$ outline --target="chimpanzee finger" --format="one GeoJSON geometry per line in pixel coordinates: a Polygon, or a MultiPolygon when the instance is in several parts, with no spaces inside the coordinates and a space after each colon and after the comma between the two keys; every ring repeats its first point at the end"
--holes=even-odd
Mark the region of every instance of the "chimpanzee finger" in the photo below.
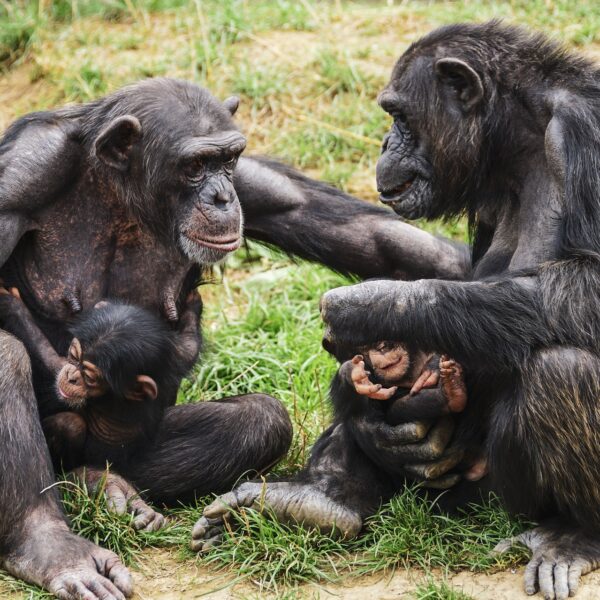
{"type": "Polygon", "coordinates": [[[123,594],[107,579],[101,582],[97,580],[91,579],[84,582],[87,588],[91,591],[101,600],[124,600],[125,598],[123,594]]]}
{"type": "Polygon", "coordinates": [[[538,583],[540,592],[545,600],[555,600],[554,575],[554,564],[551,562],[543,560],[538,570],[538,583]]]}
{"type": "Polygon", "coordinates": [[[569,566],[568,577],[568,584],[569,592],[570,596],[574,596],[578,590],[579,584],[583,569],[583,564],[579,561],[575,561],[569,566]]]}
{"type": "Polygon", "coordinates": [[[365,396],[369,396],[376,394],[383,387],[379,384],[373,384],[367,379],[367,383],[361,383],[355,382],[354,387],[357,394],[365,396]]]}
{"type": "Polygon", "coordinates": [[[459,474],[452,474],[448,475],[445,475],[437,479],[429,481],[425,481],[422,483],[423,487],[430,489],[444,490],[449,489],[453,487],[460,481],[461,477],[459,474]]]}
{"type": "Polygon", "coordinates": [[[432,461],[440,458],[445,450],[451,438],[454,431],[454,421],[452,417],[448,416],[438,420],[430,431],[428,436],[423,442],[414,444],[408,444],[402,448],[403,454],[408,457],[414,460],[432,461]]]}
{"type": "Polygon", "coordinates": [[[369,394],[364,394],[371,399],[378,400],[384,400],[382,401],[388,400],[393,397],[397,390],[397,386],[389,388],[384,388],[380,386],[378,390],[374,392],[369,394]]]}
{"type": "Polygon", "coordinates": [[[202,516],[210,518],[222,517],[232,510],[236,509],[240,506],[236,493],[232,491],[222,495],[215,499],[211,504],[204,508],[202,516]]]}
{"type": "Polygon", "coordinates": [[[464,456],[464,450],[460,448],[451,448],[445,452],[441,458],[435,461],[427,463],[409,464],[404,467],[405,471],[409,474],[423,480],[435,480],[446,474],[450,470],[459,464],[464,456]]]}
{"type": "Polygon", "coordinates": [[[219,545],[222,543],[222,537],[223,536],[219,535],[204,541],[200,550],[200,552],[205,552],[210,550],[210,549],[219,545]]]}
{"type": "Polygon", "coordinates": [[[554,592],[557,600],[566,600],[569,596],[568,576],[569,566],[566,562],[558,562],[554,567],[554,592]]]}
{"type": "Polygon", "coordinates": [[[538,557],[534,556],[527,565],[525,569],[524,578],[524,583],[525,593],[528,595],[532,595],[536,593],[538,588],[538,568],[542,560],[541,556],[538,557]]]}
{"type": "Polygon", "coordinates": [[[108,481],[104,492],[107,500],[107,506],[110,511],[120,515],[126,514],[128,510],[128,500],[124,492],[118,484],[108,481]]]}
{"type": "Polygon", "coordinates": [[[370,373],[366,370],[364,360],[360,359],[357,363],[353,361],[353,365],[351,372],[351,380],[356,383],[363,382],[361,381],[367,380],[370,373]]]}
{"type": "Polygon", "coordinates": [[[385,451],[391,448],[402,448],[407,445],[423,440],[427,435],[432,425],[431,421],[418,421],[403,423],[393,426],[381,421],[374,422],[363,419],[357,423],[359,429],[363,431],[370,439],[374,440],[375,448],[379,451],[385,451]]]}
{"type": "Polygon", "coordinates": [[[9,291],[12,296],[20,300],[21,300],[21,295],[17,287],[12,287],[8,289],[10,290],[9,291]]]}
{"type": "Polygon", "coordinates": [[[413,385],[410,391],[410,395],[414,395],[421,391],[424,388],[430,387],[434,387],[438,383],[439,379],[439,375],[437,371],[432,371],[426,368],[419,376],[413,385]]]}

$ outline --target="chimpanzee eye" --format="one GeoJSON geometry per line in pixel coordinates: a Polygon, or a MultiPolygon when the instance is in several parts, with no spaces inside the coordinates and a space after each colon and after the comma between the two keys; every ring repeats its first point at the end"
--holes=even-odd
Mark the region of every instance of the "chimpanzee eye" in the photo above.
{"type": "Polygon", "coordinates": [[[223,167],[226,171],[231,172],[234,170],[237,163],[238,158],[237,157],[233,157],[223,163],[223,167]]]}
{"type": "Polygon", "coordinates": [[[205,167],[204,163],[201,159],[195,158],[190,160],[185,163],[183,168],[185,176],[190,180],[195,182],[199,182],[204,178],[205,172],[205,167]]]}

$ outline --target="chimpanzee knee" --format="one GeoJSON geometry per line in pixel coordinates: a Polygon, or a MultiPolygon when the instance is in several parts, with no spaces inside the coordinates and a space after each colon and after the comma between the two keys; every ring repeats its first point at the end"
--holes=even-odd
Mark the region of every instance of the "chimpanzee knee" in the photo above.
{"type": "Polygon", "coordinates": [[[286,454],[291,445],[293,434],[293,427],[288,413],[281,401],[269,395],[256,393],[225,399],[219,402],[236,403],[240,411],[235,423],[239,429],[238,434],[244,435],[242,428],[247,430],[246,441],[249,446],[248,450],[254,456],[257,463],[254,468],[258,471],[264,471],[274,464],[286,454]]]}
{"type": "Polygon", "coordinates": [[[518,387],[506,391],[493,410],[490,432],[490,463],[494,486],[514,512],[524,513],[535,520],[558,512],[580,525],[600,529],[600,489],[597,484],[597,475],[600,470],[600,404],[600,359],[589,352],[571,347],[553,347],[535,352],[524,369],[518,387]]]}
{"type": "Polygon", "coordinates": [[[289,449],[292,438],[292,426],[286,410],[279,400],[263,394],[251,394],[214,401],[180,405],[168,408],[154,442],[134,457],[131,463],[122,473],[151,499],[168,504],[186,501],[207,494],[228,491],[241,479],[263,473],[276,464],[289,449]]]}

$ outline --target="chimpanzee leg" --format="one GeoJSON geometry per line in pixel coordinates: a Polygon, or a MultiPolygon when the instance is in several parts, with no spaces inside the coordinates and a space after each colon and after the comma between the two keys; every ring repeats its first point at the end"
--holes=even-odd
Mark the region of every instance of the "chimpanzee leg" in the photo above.
{"type": "Polygon", "coordinates": [[[530,360],[516,389],[510,390],[496,403],[490,428],[490,471],[496,488],[511,509],[536,519],[556,517],[520,539],[532,549],[533,555],[525,574],[526,591],[533,594],[538,586],[546,598],[565,598],[576,590],[580,575],[600,567],[600,488],[597,483],[600,470],[600,359],[591,353],[570,347],[557,347],[536,352],[530,360]]]}
{"type": "Polygon", "coordinates": [[[279,401],[269,396],[260,394],[252,394],[215,401],[176,406],[167,410],[155,442],[147,449],[135,455],[127,469],[121,468],[120,472],[150,499],[169,504],[187,500],[210,493],[228,490],[241,478],[247,475],[254,476],[267,470],[279,461],[288,450],[292,439],[292,426],[286,410],[279,401]]]}
{"type": "Polygon", "coordinates": [[[71,533],[61,509],[56,489],[50,487],[54,482],[54,475],[39,419],[31,378],[30,362],[23,345],[10,335],[0,331],[0,451],[3,457],[0,491],[0,554],[3,567],[16,576],[44,587],[63,599],[88,598],[92,600],[103,598],[112,600],[125,598],[133,592],[129,573],[115,555],[71,533]]]}
{"type": "Polygon", "coordinates": [[[359,448],[345,422],[336,422],[325,431],[314,446],[306,469],[292,481],[260,482],[245,482],[233,491],[220,497],[204,510],[203,516],[197,523],[192,532],[192,549],[197,550],[206,549],[219,541],[228,513],[241,507],[251,507],[257,510],[269,509],[282,522],[301,523],[346,537],[352,537],[358,534],[362,527],[362,520],[367,516],[374,513],[380,503],[390,498],[394,490],[393,478],[380,471],[359,448]]]}

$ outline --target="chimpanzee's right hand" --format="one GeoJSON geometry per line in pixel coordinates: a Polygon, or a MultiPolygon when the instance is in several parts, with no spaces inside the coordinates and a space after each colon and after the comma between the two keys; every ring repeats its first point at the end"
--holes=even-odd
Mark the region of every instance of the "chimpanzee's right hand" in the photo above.
{"type": "Polygon", "coordinates": [[[432,421],[419,421],[390,425],[384,420],[383,413],[370,413],[357,416],[352,420],[351,425],[356,440],[364,453],[383,470],[389,473],[407,477],[424,483],[426,487],[444,489],[454,486],[462,477],[457,474],[447,474],[462,460],[464,452],[459,448],[452,447],[450,443],[454,429],[454,418],[451,414],[432,421]]]}

